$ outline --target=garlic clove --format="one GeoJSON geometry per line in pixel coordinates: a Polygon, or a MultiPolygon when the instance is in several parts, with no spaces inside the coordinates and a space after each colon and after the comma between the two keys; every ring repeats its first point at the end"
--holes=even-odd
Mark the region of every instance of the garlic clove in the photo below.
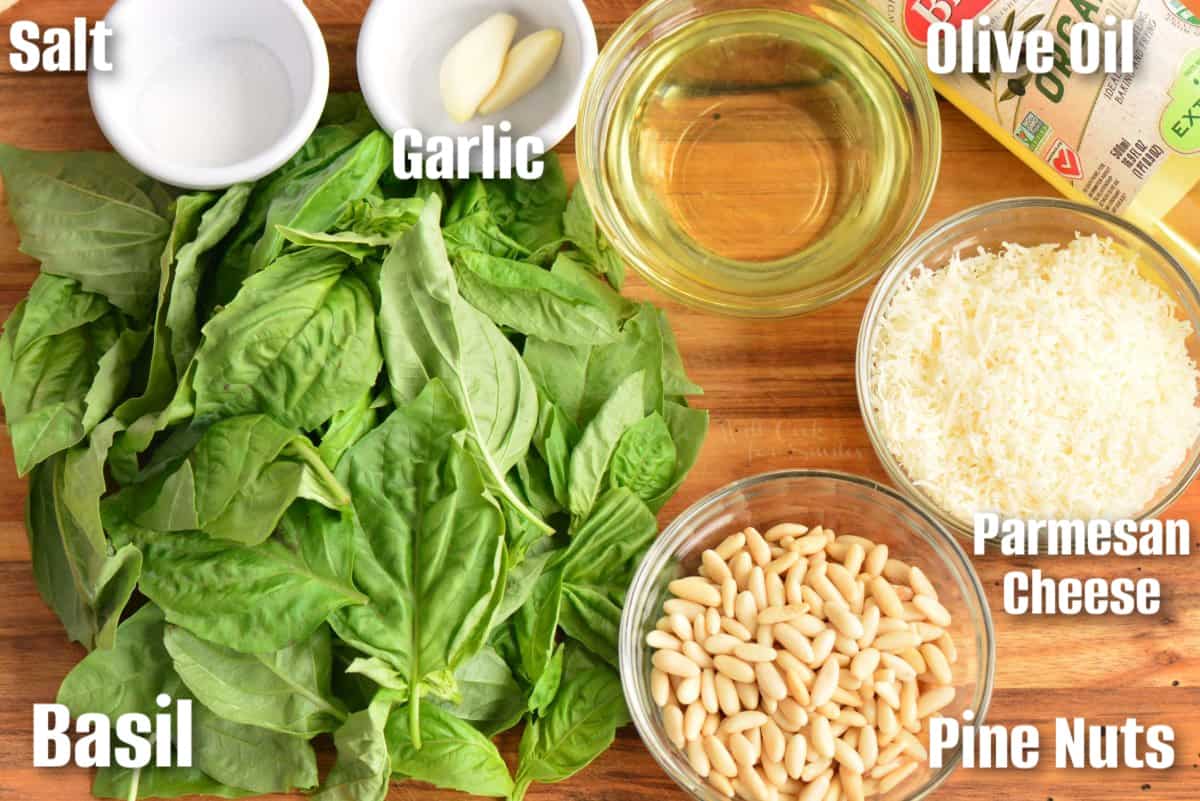
{"type": "Polygon", "coordinates": [[[449,116],[458,123],[465,123],[475,115],[481,102],[488,96],[496,85],[504,69],[507,55],[518,26],[518,20],[510,14],[500,13],[490,17],[465,35],[448,52],[441,66],[440,85],[443,103],[449,116]]]}
{"type": "Polygon", "coordinates": [[[531,35],[523,39],[514,46],[508,56],[498,82],[478,108],[478,112],[482,115],[495,113],[511,106],[539,85],[547,76],[557,60],[562,48],[564,37],[561,31],[549,29],[531,35]]]}

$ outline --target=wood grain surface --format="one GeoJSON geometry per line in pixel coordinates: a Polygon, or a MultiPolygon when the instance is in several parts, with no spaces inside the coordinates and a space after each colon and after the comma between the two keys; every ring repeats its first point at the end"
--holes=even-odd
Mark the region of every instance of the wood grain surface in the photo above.
{"type": "MultiPolygon", "coordinates": [[[[1044,765],[1051,765],[1053,718],[1083,716],[1097,723],[1119,723],[1129,717],[1175,727],[1178,762],[1169,771],[1097,770],[959,771],[933,796],[939,801],[1141,801],[1199,801],[1200,793],[1200,563],[1189,557],[1153,560],[1040,560],[1035,564],[1051,576],[1157,576],[1168,600],[1157,618],[1062,619],[1008,618],[1000,610],[1000,582],[1007,569],[1030,564],[989,556],[975,560],[995,614],[998,654],[991,722],[1037,724],[1043,733],[1044,765]]],[[[742,476],[785,467],[834,468],[885,480],[859,416],[854,385],[855,341],[869,289],[818,314],[792,321],[767,323],[717,318],[683,309],[633,280],[629,292],[665,306],[677,333],[691,374],[708,392],[698,404],[712,410],[713,427],[696,471],[662,516],[664,523],[700,496],[742,476]]],[[[88,798],[89,777],[82,771],[32,768],[31,705],[52,700],[62,678],[82,656],[35,591],[23,523],[24,482],[17,478],[6,429],[0,444],[0,801],[77,801],[88,798]]],[[[0,141],[40,149],[103,148],[107,146],[91,115],[83,76],[14,75],[4,57],[0,63],[0,141]]],[[[944,148],[941,182],[926,220],[926,226],[975,204],[1011,196],[1052,194],[1039,178],[953,108],[943,102],[944,148]]],[[[612,750],[576,778],[556,786],[535,786],[528,796],[535,801],[682,801],[685,795],[659,770],[632,729],[625,729],[612,750]]],[[[329,40],[336,88],[355,89],[354,54],[357,31],[369,0],[309,0],[329,40]]],[[[18,252],[17,233],[6,213],[0,213],[0,315],[6,317],[36,276],[37,264],[18,252]]],[[[76,16],[101,17],[109,0],[23,0],[0,16],[0,40],[7,42],[9,22],[29,17],[43,24],[64,24],[76,16]]],[[[603,43],[640,0],[588,0],[603,43]]],[[[412,785],[395,786],[391,798],[420,801],[451,798],[453,794],[412,785]]],[[[1193,487],[1170,513],[1200,524],[1200,487],[1193,487]]],[[[571,140],[560,149],[570,175],[575,174],[571,140]]],[[[505,754],[515,756],[517,736],[504,738],[505,754]]]]}

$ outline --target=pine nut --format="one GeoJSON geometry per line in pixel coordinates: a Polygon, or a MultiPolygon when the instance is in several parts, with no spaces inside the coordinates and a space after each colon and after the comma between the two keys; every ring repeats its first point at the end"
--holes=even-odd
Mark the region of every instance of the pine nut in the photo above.
{"type": "Polygon", "coordinates": [[[910,761],[903,764],[885,776],[881,777],[879,783],[879,793],[884,794],[889,792],[908,778],[917,769],[917,762],[910,761]]]}
{"type": "Polygon", "coordinates": [[[848,744],[844,740],[839,738],[834,742],[834,760],[852,772],[861,775],[865,770],[862,759],[856,750],[848,744]]]}
{"type": "Polygon", "coordinates": [[[789,693],[784,680],[776,667],[771,662],[763,662],[755,664],[755,675],[762,695],[766,698],[778,701],[788,697],[789,693]]]}
{"type": "Polygon", "coordinates": [[[920,652],[925,661],[930,673],[936,682],[943,685],[949,685],[953,683],[953,674],[949,663],[941,649],[932,643],[925,643],[920,648],[920,652]]]}
{"type": "Polygon", "coordinates": [[[879,666],[881,658],[879,651],[873,648],[867,648],[854,657],[851,663],[850,672],[853,676],[863,682],[872,675],[879,666]]]}
{"type": "Polygon", "coordinates": [[[797,671],[791,670],[787,670],[784,675],[786,684],[788,688],[790,697],[795,699],[800,704],[806,707],[811,705],[811,693],[803,677],[797,671]]]}
{"type": "Polygon", "coordinates": [[[746,683],[754,681],[754,672],[752,667],[745,662],[733,656],[727,655],[717,655],[713,660],[716,669],[736,682],[746,683]]]}
{"type": "Polygon", "coordinates": [[[890,669],[899,680],[904,681],[915,679],[918,674],[914,667],[904,659],[892,653],[885,653],[881,655],[881,663],[885,668],[890,669]]]}
{"type": "Polygon", "coordinates": [[[650,685],[652,698],[657,706],[662,707],[666,705],[670,698],[671,692],[671,687],[668,674],[657,668],[651,670],[650,685]]]}
{"type": "Polygon", "coordinates": [[[856,773],[844,767],[839,770],[838,776],[842,789],[844,795],[845,801],[864,801],[865,797],[863,786],[863,777],[861,773],[856,773]]]}
{"type": "Polygon", "coordinates": [[[710,635],[704,642],[703,645],[706,651],[712,655],[721,655],[733,653],[738,646],[742,644],[742,640],[729,634],[719,633],[710,635]]]}
{"type": "Polygon", "coordinates": [[[771,627],[760,623],[756,628],[755,633],[754,644],[773,649],[774,645],[774,639],[771,627]]]}
{"type": "Polygon", "coordinates": [[[753,560],[756,566],[763,567],[771,561],[770,545],[767,542],[757,530],[751,528],[746,530],[746,549],[753,560]]]}
{"type": "Polygon", "coordinates": [[[691,601],[679,598],[671,598],[664,602],[663,607],[664,612],[668,617],[674,615],[680,615],[686,620],[690,620],[704,611],[704,607],[691,601]]]}
{"type": "Polygon", "coordinates": [[[729,751],[720,739],[714,736],[708,736],[703,741],[704,749],[713,770],[719,774],[728,777],[733,777],[737,775],[738,771],[737,765],[729,751]]]}
{"type": "Polygon", "coordinates": [[[665,650],[656,652],[652,659],[653,666],[666,674],[686,678],[700,675],[700,669],[697,664],[683,655],[674,651],[665,650]]]}
{"type": "Polygon", "coordinates": [[[784,763],[789,776],[793,779],[799,779],[802,771],[807,760],[808,748],[807,740],[801,732],[792,735],[788,741],[784,763]]]}
{"type": "Polygon", "coordinates": [[[913,598],[913,603],[924,615],[927,620],[937,626],[944,628],[951,625],[952,619],[948,610],[936,599],[928,595],[918,594],[913,598]]]}
{"type": "Polygon", "coordinates": [[[863,572],[873,576],[880,576],[888,559],[889,551],[887,544],[876,544],[868,553],[863,565],[863,572]]]}
{"type": "Polygon", "coordinates": [[[920,717],[918,713],[918,688],[915,681],[911,680],[902,682],[900,690],[900,702],[899,717],[904,728],[911,732],[920,731],[920,717]]]}
{"type": "Polygon", "coordinates": [[[889,558],[886,562],[882,571],[882,575],[889,581],[896,584],[908,584],[910,572],[909,566],[905,563],[893,558],[889,558]]]}
{"type": "Polygon", "coordinates": [[[728,749],[739,768],[739,774],[747,768],[752,767],[757,760],[753,747],[748,739],[740,733],[732,733],[728,739],[728,749]]]}
{"type": "MultiPolygon", "coordinates": [[[[701,643],[708,637],[707,622],[707,612],[698,616],[692,621],[693,637],[694,643],[701,643]]],[[[711,608],[707,611],[716,611],[711,608]]]]}
{"type": "Polygon", "coordinates": [[[877,576],[871,580],[870,589],[872,595],[883,615],[888,617],[903,618],[903,607],[900,599],[891,583],[885,577],[877,576]]]}
{"type": "Polygon", "coordinates": [[[937,644],[946,656],[948,662],[952,665],[958,661],[958,654],[957,649],[952,639],[949,634],[945,634],[937,640],[937,644]]]}
{"type": "Polygon", "coordinates": [[[719,714],[714,713],[708,715],[701,731],[703,737],[713,736],[717,733],[721,719],[719,714]]]}
{"type": "Polygon", "coordinates": [[[867,726],[860,729],[859,740],[857,746],[858,753],[862,759],[864,767],[864,772],[872,769],[875,765],[879,754],[878,745],[878,737],[876,729],[871,726],[867,726]]]}
{"type": "Polygon", "coordinates": [[[812,642],[815,663],[823,663],[829,658],[837,639],[836,633],[831,629],[825,629],[814,638],[812,642]]]}
{"type": "Polygon", "coordinates": [[[690,641],[683,644],[682,654],[698,665],[701,669],[705,668],[712,667],[712,660],[707,651],[698,643],[694,641],[690,641]]]}
{"type": "Polygon", "coordinates": [[[749,631],[755,630],[757,626],[757,617],[758,603],[753,593],[748,590],[739,593],[735,600],[735,618],[740,623],[749,631]]]}
{"type": "Polygon", "coordinates": [[[682,648],[682,642],[672,634],[656,629],[649,632],[646,637],[646,643],[649,647],[662,650],[680,651],[682,648]]]}
{"type": "Polygon", "coordinates": [[[874,647],[882,652],[898,653],[910,649],[916,648],[921,644],[919,636],[909,630],[896,631],[881,635],[875,639],[874,647]]]}
{"type": "Polygon", "coordinates": [[[777,789],[776,790],[787,783],[789,778],[786,770],[780,760],[769,759],[764,755],[760,762],[763,775],[771,786],[777,789]]]}
{"type": "Polygon", "coordinates": [[[745,710],[757,710],[760,704],[760,694],[757,685],[752,683],[735,682],[735,689],[738,695],[740,704],[745,710]]]}
{"type": "Polygon", "coordinates": [[[682,679],[677,685],[675,692],[677,700],[682,707],[686,707],[696,702],[699,698],[701,681],[699,673],[698,675],[682,679]]]}
{"type": "Polygon", "coordinates": [[[862,620],[854,615],[847,607],[835,604],[827,604],[825,610],[826,614],[835,627],[845,636],[856,641],[864,635],[862,620]]]}
{"type": "Polygon", "coordinates": [[[866,552],[861,544],[856,542],[851,544],[843,560],[843,565],[848,573],[852,576],[856,576],[860,573],[866,557],[866,552]]]}
{"type": "Polygon", "coordinates": [[[723,581],[721,589],[722,596],[721,613],[725,617],[730,618],[734,616],[735,612],[735,603],[738,590],[737,581],[731,576],[723,581]]]}
{"type": "Polygon", "coordinates": [[[785,731],[796,732],[808,724],[808,713],[794,700],[790,698],[780,701],[778,711],[774,718],[785,731]]]}
{"type": "Polygon", "coordinates": [[[777,657],[776,649],[755,643],[742,643],[734,648],[734,655],[739,659],[747,663],[770,662],[774,661],[777,657]]]}
{"type": "Polygon", "coordinates": [[[810,532],[807,526],[791,523],[781,523],[775,525],[768,529],[764,536],[765,539],[772,542],[777,541],[785,537],[800,537],[810,532]]]}
{"type": "Polygon", "coordinates": [[[916,715],[918,719],[925,719],[938,712],[950,704],[953,700],[956,694],[955,688],[951,686],[943,686],[929,689],[920,694],[917,703],[916,715]]]}
{"type": "Polygon", "coordinates": [[[732,716],[741,711],[741,703],[734,682],[728,677],[718,673],[714,675],[714,684],[719,705],[722,713],[727,716],[732,716]]]}
{"type": "Polygon", "coordinates": [[[729,536],[713,550],[724,560],[729,560],[736,554],[742,550],[746,541],[744,533],[738,533],[729,536]]]}
{"type": "Polygon", "coordinates": [[[727,798],[733,799],[735,796],[735,790],[729,778],[719,773],[711,773],[708,779],[711,786],[719,793],[723,795],[727,798]]]}
{"type": "Polygon", "coordinates": [[[753,561],[749,553],[743,550],[734,556],[729,562],[731,573],[740,589],[746,589],[748,578],[754,566],[753,561]]]}
{"type": "Polygon", "coordinates": [[[810,665],[814,663],[816,658],[812,644],[808,638],[790,624],[782,623],[774,626],[773,631],[775,639],[791,654],[804,663],[810,665]]]}
{"type": "Polygon", "coordinates": [[[762,727],[763,745],[763,753],[765,758],[778,763],[784,763],[787,745],[787,738],[774,720],[769,719],[762,727]]]}
{"type": "Polygon", "coordinates": [[[755,566],[750,573],[748,580],[748,590],[755,600],[756,610],[766,609],[769,604],[769,600],[767,596],[764,570],[759,566],[755,566]]]}
{"type": "Polygon", "coordinates": [[[708,778],[711,772],[711,764],[708,756],[701,741],[693,739],[688,742],[686,748],[686,754],[689,762],[693,768],[701,778],[708,778]]]}
{"type": "Polygon", "coordinates": [[[751,631],[733,618],[727,617],[723,617],[721,621],[721,627],[723,631],[743,641],[749,641],[753,638],[751,631]]]}
{"type": "Polygon", "coordinates": [[[908,583],[916,594],[929,596],[936,601],[938,598],[938,594],[935,588],[926,575],[919,567],[911,566],[909,572],[908,583]]]}
{"type": "Polygon", "coordinates": [[[797,538],[791,547],[791,550],[801,556],[810,556],[825,549],[826,541],[823,533],[813,532],[797,538]]]}
{"type": "Polygon", "coordinates": [[[720,730],[730,734],[745,732],[765,725],[769,719],[766,714],[756,711],[743,711],[726,719],[720,730]]]}
{"type": "Polygon", "coordinates": [[[721,599],[719,588],[705,578],[697,576],[674,580],[668,586],[669,591],[677,597],[707,607],[714,607],[720,605],[721,599]]]}
{"type": "Polygon", "coordinates": [[[944,629],[931,623],[923,621],[919,621],[912,624],[912,629],[921,639],[923,643],[930,643],[935,642],[945,634],[944,629]]]}
{"type": "Polygon", "coordinates": [[[837,662],[833,660],[827,660],[819,671],[811,689],[811,701],[813,705],[818,707],[822,706],[830,701],[836,688],[840,668],[837,662]]]}
{"type": "MultiPolygon", "coordinates": [[[[801,781],[808,783],[814,780],[823,773],[829,770],[833,760],[815,760],[808,763],[802,771],[801,777],[801,781]]],[[[812,759],[811,748],[810,749],[810,760],[812,759]]]]}
{"type": "Polygon", "coordinates": [[[708,550],[702,553],[701,560],[703,574],[711,581],[718,584],[723,583],[726,578],[732,578],[732,574],[724,558],[715,550],[708,550]]]}
{"type": "Polygon", "coordinates": [[[781,607],[787,604],[786,589],[783,580],[779,575],[772,573],[765,574],[765,582],[767,602],[767,607],[781,607]]]}
{"type": "Polygon", "coordinates": [[[686,743],[686,739],[684,735],[683,714],[682,710],[677,706],[673,705],[669,705],[663,709],[663,724],[665,732],[669,740],[678,748],[682,749],[686,743]]]}
{"type": "Polygon", "coordinates": [[[704,708],[708,714],[717,714],[720,710],[715,684],[715,673],[713,668],[707,668],[702,670],[700,681],[700,701],[704,708]]]}
{"type": "Polygon", "coordinates": [[[703,616],[705,632],[705,637],[697,637],[696,641],[702,643],[710,634],[714,634],[720,631],[721,612],[715,608],[709,608],[703,616]]]}
{"type": "Polygon", "coordinates": [[[830,722],[827,718],[819,715],[812,718],[809,731],[810,745],[817,756],[827,760],[834,758],[835,748],[835,742],[830,722]]]}
{"type": "Polygon", "coordinates": [[[694,632],[688,617],[678,613],[670,615],[671,629],[672,633],[682,642],[693,640],[694,632]]]}
{"type": "Polygon", "coordinates": [[[752,766],[746,766],[739,774],[739,778],[743,783],[748,791],[748,795],[752,801],[770,801],[770,795],[765,781],[756,768],[752,766]]]}
{"type": "Polygon", "coordinates": [[[833,775],[832,771],[827,769],[811,781],[798,796],[797,801],[823,801],[824,797],[830,786],[833,775]]]}

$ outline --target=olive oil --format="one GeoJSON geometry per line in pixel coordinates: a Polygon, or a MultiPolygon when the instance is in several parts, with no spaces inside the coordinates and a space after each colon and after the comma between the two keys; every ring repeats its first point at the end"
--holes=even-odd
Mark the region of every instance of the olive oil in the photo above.
{"type": "Polygon", "coordinates": [[[639,54],[617,91],[602,157],[611,198],[641,250],[638,260],[661,268],[664,283],[681,293],[761,298],[827,293],[831,284],[849,292],[879,270],[920,220],[936,170],[936,127],[931,137],[913,129],[915,99],[902,90],[891,52],[849,11],[831,25],[819,17],[778,10],[746,9],[705,15],[683,25],[639,54]]]}

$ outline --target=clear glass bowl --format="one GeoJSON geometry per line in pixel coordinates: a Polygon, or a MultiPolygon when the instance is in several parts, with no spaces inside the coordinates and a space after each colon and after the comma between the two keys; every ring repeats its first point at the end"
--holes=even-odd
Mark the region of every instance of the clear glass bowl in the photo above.
{"type": "MultiPolygon", "coordinates": [[[[871,358],[881,316],[903,279],[923,264],[930,269],[941,269],[957,254],[972,255],[980,248],[996,251],[1006,243],[1029,245],[1052,243],[1069,244],[1077,235],[1111,237],[1117,245],[1138,259],[1144,276],[1160,286],[1177,302],[1181,320],[1186,320],[1193,329],[1187,343],[1192,359],[1200,363],[1200,294],[1190,275],[1165,249],[1131,223],[1093,207],[1054,198],[1016,198],[978,206],[944,221],[907,246],[884,273],[872,296],[863,317],[857,349],[856,376],[859,403],[872,445],[893,483],[944,526],[970,541],[974,526],[943,509],[918,486],[897,461],[885,441],[869,394],[873,365],[871,358]]],[[[1140,519],[1156,517],[1166,510],[1187,488],[1200,470],[1200,441],[1194,442],[1175,474],[1136,517],[1140,519]]]]}
{"type": "MultiPolygon", "coordinates": [[[[782,521],[829,527],[837,533],[858,534],[888,545],[892,555],[921,568],[938,588],[940,599],[955,618],[950,633],[960,656],[953,668],[958,695],[941,715],[958,717],[969,708],[981,723],[988,708],[993,685],[995,655],[993,626],[984,591],[970,560],[957,541],[926,513],[891,489],[867,479],[836,472],[799,470],[771,473],[738,481],[704,498],[679,516],[655,543],[641,563],[628,594],[620,629],[620,673],[631,716],[650,752],[667,774],[696,799],[703,801],[727,801],[693,770],[684,755],[669,742],[649,687],[652,651],[644,640],[661,615],[669,581],[696,572],[702,552],[717,545],[724,537],[752,525],[762,530],[782,521]]],[[[961,755],[957,750],[939,771],[923,768],[887,795],[872,797],[880,801],[915,801],[931,794],[958,765],[961,755]]]]}
{"type": "Polygon", "coordinates": [[[875,10],[857,0],[651,0],[624,23],[602,52],[584,94],[576,133],[581,182],[601,228],[619,255],[655,287],[694,307],[738,316],[777,317],[807,313],[843,298],[876,277],[914,231],[928,208],[940,166],[941,128],[935,93],[911,48],[875,10]]]}

